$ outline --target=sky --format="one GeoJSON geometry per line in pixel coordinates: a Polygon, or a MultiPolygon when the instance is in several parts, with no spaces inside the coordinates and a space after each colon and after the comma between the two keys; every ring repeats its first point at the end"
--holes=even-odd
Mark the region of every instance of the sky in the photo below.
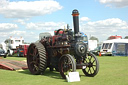
{"type": "Polygon", "coordinates": [[[6,41],[4,40],[8,38],[11,36],[15,38],[18,38],[23,37],[26,43],[27,42],[34,42],[38,40],[39,38],[39,34],[44,32],[48,32],[52,34],[53,34],[54,30],[59,29],[64,29],[64,26],[65,28],[68,23],[71,29],[73,29],[73,22],[72,15],[71,15],[73,10],[76,9],[80,12],[79,19],[79,23],[80,31],[86,33],[89,39],[92,35],[98,38],[100,42],[104,41],[105,40],[110,36],[115,35],[119,35],[123,37],[128,36],[128,0],[0,0],[0,43],[6,41]]]}

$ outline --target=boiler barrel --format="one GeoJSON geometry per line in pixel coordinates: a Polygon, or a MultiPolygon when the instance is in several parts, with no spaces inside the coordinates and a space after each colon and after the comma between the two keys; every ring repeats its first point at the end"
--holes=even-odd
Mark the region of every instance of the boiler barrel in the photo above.
{"type": "Polygon", "coordinates": [[[78,34],[79,30],[79,14],[78,10],[74,9],[72,12],[73,19],[74,29],[74,33],[77,34],[78,34]]]}

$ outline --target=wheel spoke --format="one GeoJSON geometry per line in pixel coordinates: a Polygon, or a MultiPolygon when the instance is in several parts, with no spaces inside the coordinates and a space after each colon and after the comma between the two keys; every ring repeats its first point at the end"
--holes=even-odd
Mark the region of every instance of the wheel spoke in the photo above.
{"type": "Polygon", "coordinates": [[[33,56],[36,56],[36,52],[35,54],[36,48],[34,48],[33,52],[33,56]]]}
{"type": "Polygon", "coordinates": [[[35,47],[34,51],[34,55],[38,54],[37,53],[37,48],[35,47]]]}
{"type": "Polygon", "coordinates": [[[85,58],[86,63],[88,63],[86,59],[85,58]]]}
{"type": "Polygon", "coordinates": [[[95,61],[95,60],[91,63],[93,64],[95,61]]]}
{"type": "Polygon", "coordinates": [[[34,66],[37,72],[39,70],[38,66],[34,64],[34,66]]]}
{"type": "Polygon", "coordinates": [[[31,61],[30,64],[31,66],[31,64],[35,64],[36,62],[35,61],[31,61]]]}
{"type": "Polygon", "coordinates": [[[36,62],[38,63],[39,62],[39,58],[36,58],[36,62]]]}
{"type": "Polygon", "coordinates": [[[96,65],[92,65],[95,66],[96,68],[96,65]]]}
{"type": "Polygon", "coordinates": [[[39,57],[39,54],[37,52],[36,57],[39,57]]]}
{"type": "Polygon", "coordinates": [[[34,66],[32,70],[35,71],[36,71],[36,68],[34,66]]]}
{"type": "Polygon", "coordinates": [[[38,48],[35,48],[33,54],[30,55],[33,57],[33,60],[37,61],[37,58],[40,59],[38,58],[39,56],[37,49],[38,48]]]}
{"type": "Polygon", "coordinates": [[[32,56],[34,55],[30,53],[29,55],[32,56]]]}
{"type": "Polygon", "coordinates": [[[35,49],[35,45],[31,47],[33,51],[35,49]]]}
{"type": "Polygon", "coordinates": [[[68,60],[68,63],[71,64],[72,63],[71,60],[68,60]]]}
{"type": "Polygon", "coordinates": [[[89,58],[89,62],[91,62],[92,56],[89,58]]]}
{"type": "Polygon", "coordinates": [[[92,66],[93,71],[95,71],[93,67],[92,66]]]}
{"type": "Polygon", "coordinates": [[[90,68],[90,72],[92,75],[91,66],[90,68]]]}
{"type": "Polygon", "coordinates": [[[90,70],[90,69],[89,67],[88,74],[90,70]]]}

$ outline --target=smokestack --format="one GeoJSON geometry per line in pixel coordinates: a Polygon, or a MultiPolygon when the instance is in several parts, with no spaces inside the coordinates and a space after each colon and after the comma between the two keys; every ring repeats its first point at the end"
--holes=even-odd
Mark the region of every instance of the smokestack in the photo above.
{"type": "Polygon", "coordinates": [[[78,10],[74,9],[72,12],[73,19],[74,29],[74,33],[77,34],[78,34],[79,30],[79,14],[78,10]]]}

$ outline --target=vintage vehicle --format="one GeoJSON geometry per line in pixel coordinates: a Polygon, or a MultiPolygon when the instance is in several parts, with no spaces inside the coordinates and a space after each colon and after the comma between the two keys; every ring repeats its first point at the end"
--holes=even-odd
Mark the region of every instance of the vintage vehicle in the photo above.
{"type": "Polygon", "coordinates": [[[19,45],[19,47],[17,49],[17,56],[22,57],[26,57],[27,55],[27,49],[28,51],[29,44],[21,44],[23,45],[19,45]]]}
{"type": "Polygon", "coordinates": [[[60,72],[61,76],[65,79],[67,74],[70,72],[75,72],[77,68],[78,69],[82,69],[83,72],[86,76],[93,77],[98,73],[99,69],[99,63],[97,57],[92,53],[87,51],[88,47],[86,42],[85,44],[83,37],[82,38],[82,33],[79,32],[79,13],[76,9],[72,11],[73,20],[74,26],[74,33],[71,28],[70,30],[67,26],[67,29],[59,29],[56,31],[54,36],[50,36],[52,35],[50,33],[46,35],[42,36],[40,41],[33,43],[31,43],[28,49],[27,56],[27,63],[29,71],[33,74],[43,74],[46,69],[47,68],[49,67],[52,72],[55,68],[55,70],[60,72]],[[89,55],[91,56],[88,56],[89,55]]]}
{"type": "Polygon", "coordinates": [[[6,48],[8,55],[13,55],[14,51],[16,51],[16,50],[19,46],[20,45],[24,43],[24,41],[23,37],[17,38],[10,37],[10,38],[5,40],[6,48]]]}

